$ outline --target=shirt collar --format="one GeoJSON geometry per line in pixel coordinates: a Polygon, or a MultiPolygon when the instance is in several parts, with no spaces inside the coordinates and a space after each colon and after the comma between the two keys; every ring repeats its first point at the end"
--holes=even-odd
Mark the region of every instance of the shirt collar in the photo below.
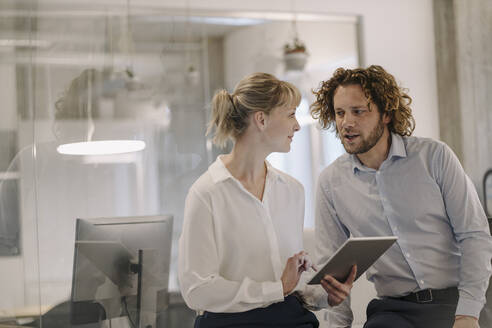
{"type": "MultiPolygon", "coordinates": [[[[211,175],[213,182],[216,184],[222,181],[226,180],[230,178],[234,178],[229,171],[225,166],[222,160],[223,155],[219,155],[216,159],[214,163],[207,169],[211,175]]],[[[265,161],[267,168],[267,177],[271,177],[278,180],[285,182],[285,177],[281,175],[281,173],[275,168],[266,160],[265,161]]]]}
{"type": "Polygon", "coordinates": [[[401,157],[403,158],[407,156],[407,154],[405,144],[402,136],[394,133],[391,133],[392,139],[392,143],[388,155],[387,159],[391,159],[393,157],[401,157]]]}
{"type": "Polygon", "coordinates": [[[212,163],[208,169],[208,170],[211,175],[213,182],[216,183],[220,182],[229,178],[232,178],[232,176],[225,166],[223,162],[220,158],[223,156],[219,155],[216,159],[214,163],[212,163]]]}
{"type": "MultiPolygon", "coordinates": [[[[392,140],[389,152],[387,157],[383,163],[390,160],[394,157],[402,157],[402,158],[407,156],[407,154],[404,141],[403,142],[403,137],[395,133],[391,133],[392,140]]],[[[360,161],[355,154],[350,154],[350,158],[352,169],[355,175],[357,170],[362,171],[374,171],[374,170],[363,165],[360,161]]]]}

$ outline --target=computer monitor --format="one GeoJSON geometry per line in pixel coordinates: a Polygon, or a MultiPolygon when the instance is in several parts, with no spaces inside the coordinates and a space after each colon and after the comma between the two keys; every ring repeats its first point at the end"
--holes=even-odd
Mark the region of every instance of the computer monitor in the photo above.
{"type": "Polygon", "coordinates": [[[168,215],[154,216],[81,219],[76,219],[76,230],[71,302],[71,322],[75,325],[122,317],[126,317],[131,327],[155,327],[157,316],[168,307],[168,284],[171,253],[173,216],[168,215]]]}

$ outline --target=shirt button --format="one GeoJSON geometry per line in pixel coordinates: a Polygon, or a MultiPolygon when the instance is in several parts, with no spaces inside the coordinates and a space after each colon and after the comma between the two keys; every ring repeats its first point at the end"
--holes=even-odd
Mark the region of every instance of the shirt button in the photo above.
{"type": "Polygon", "coordinates": [[[423,285],[424,284],[424,280],[420,280],[420,283],[423,285]]]}
{"type": "Polygon", "coordinates": [[[410,253],[407,252],[406,255],[409,259],[410,257],[410,253]]]}

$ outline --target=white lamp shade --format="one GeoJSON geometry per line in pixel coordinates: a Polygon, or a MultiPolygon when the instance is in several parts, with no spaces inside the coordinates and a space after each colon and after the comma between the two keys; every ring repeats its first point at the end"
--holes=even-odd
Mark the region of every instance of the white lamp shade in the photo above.
{"type": "Polygon", "coordinates": [[[94,141],[82,142],[63,144],[57,147],[58,153],[68,155],[106,155],[128,153],[132,152],[136,152],[144,149],[146,145],[144,141],[136,140],[104,140],[102,141],[94,141]]]}

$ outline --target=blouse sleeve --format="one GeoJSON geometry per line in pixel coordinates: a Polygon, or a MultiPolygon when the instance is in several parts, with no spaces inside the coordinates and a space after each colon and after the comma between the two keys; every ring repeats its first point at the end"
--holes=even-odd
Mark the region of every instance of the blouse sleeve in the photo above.
{"type": "Polygon", "coordinates": [[[241,281],[234,281],[228,280],[221,276],[219,272],[220,263],[214,231],[214,222],[210,204],[194,189],[190,189],[185,204],[183,230],[179,241],[178,272],[180,286],[183,297],[187,305],[194,310],[204,310],[212,312],[240,312],[250,309],[263,306],[284,300],[282,284],[280,280],[257,282],[246,277],[241,281]]]}

